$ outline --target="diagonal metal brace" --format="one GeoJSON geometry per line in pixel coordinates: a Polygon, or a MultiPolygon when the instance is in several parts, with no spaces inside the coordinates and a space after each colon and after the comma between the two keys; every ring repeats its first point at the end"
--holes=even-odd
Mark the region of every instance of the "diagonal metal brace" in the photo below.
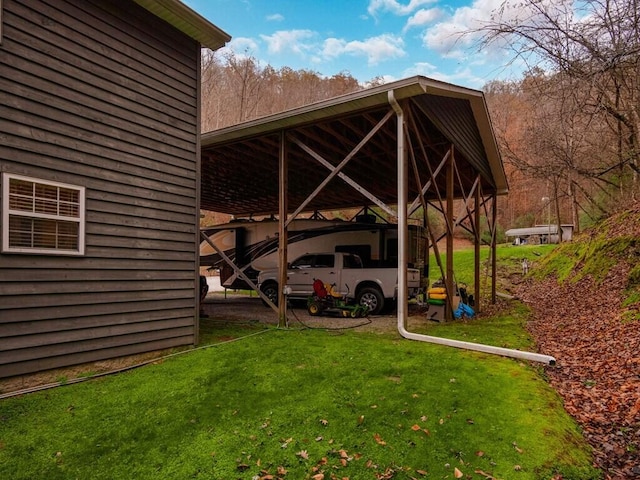
{"type": "Polygon", "coordinates": [[[278,307],[265,295],[258,289],[257,285],[252,282],[244,272],[244,271],[237,266],[220,248],[215,245],[207,235],[203,232],[201,232],[201,237],[221,256],[228,265],[232,267],[236,274],[249,284],[250,287],[255,290],[258,294],[267,304],[270,307],[277,313],[279,313],[278,307]]]}

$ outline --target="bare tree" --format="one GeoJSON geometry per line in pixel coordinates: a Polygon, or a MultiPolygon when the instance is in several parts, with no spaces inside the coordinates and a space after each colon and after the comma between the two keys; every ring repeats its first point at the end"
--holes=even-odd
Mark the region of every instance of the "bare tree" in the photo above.
{"type": "MultiPolygon", "coordinates": [[[[509,45],[515,56],[561,79],[556,88],[564,89],[561,98],[569,99],[572,93],[578,91],[581,95],[578,106],[582,114],[601,115],[606,119],[610,132],[614,135],[615,155],[599,166],[601,174],[594,177],[603,179],[617,167],[619,177],[631,177],[628,188],[632,196],[637,192],[640,155],[640,16],[637,0],[587,0],[576,3],[564,0],[523,0],[516,3],[505,1],[480,31],[483,35],[481,45],[485,47],[498,43],[509,45]]],[[[565,123],[565,153],[570,153],[570,157],[565,157],[575,171],[583,170],[573,144],[580,132],[574,125],[565,123]]],[[[578,124],[580,129],[584,128],[581,120],[578,124]]]]}
{"type": "Polygon", "coordinates": [[[555,206],[555,223],[560,224],[570,221],[580,231],[580,212],[590,213],[594,209],[601,215],[600,204],[616,184],[609,180],[610,174],[601,166],[608,165],[615,156],[610,147],[614,140],[610,134],[603,116],[585,110],[583,106],[589,98],[590,91],[574,79],[561,73],[547,75],[539,69],[530,72],[519,82],[493,82],[485,88],[496,134],[509,176],[512,194],[508,200],[508,206],[513,215],[514,208],[518,215],[540,209],[539,198],[550,197],[555,206]]]}
{"type": "Polygon", "coordinates": [[[202,127],[204,131],[215,129],[263,116],[305,105],[361,89],[361,85],[350,74],[343,72],[327,78],[316,72],[309,70],[296,70],[286,67],[276,70],[270,65],[263,66],[253,57],[247,54],[239,55],[229,52],[221,54],[204,51],[202,58],[202,127]]]}
{"type": "Polygon", "coordinates": [[[223,67],[210,49],[203,49],[201,57],[201,75],[202,93],[201,97],[202,109],[202,129],[204,132],[219,128],[224,124],[223,115],[223,111],[224,97],[223,93],[225,72],[223,67]]]}

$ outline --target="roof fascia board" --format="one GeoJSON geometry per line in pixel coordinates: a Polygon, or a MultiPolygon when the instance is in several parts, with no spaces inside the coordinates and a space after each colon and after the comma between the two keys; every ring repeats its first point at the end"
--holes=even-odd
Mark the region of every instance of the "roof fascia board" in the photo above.
{"type": "Polygon", "coordinates": [[[162,19],[198,42],[203,46],[215,50],[220,48],[230,41],[231,36],[188,7],[179,0],[133,0],[138,4],[153,14],[162,19]]]}

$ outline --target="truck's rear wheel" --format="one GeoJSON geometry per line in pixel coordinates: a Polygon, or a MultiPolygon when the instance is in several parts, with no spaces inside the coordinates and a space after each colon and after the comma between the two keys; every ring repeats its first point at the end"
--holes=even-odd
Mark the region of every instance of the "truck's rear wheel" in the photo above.
{"type": "MultiPolygon", "coordinates": [[[[273,303],[277,306],[278,304],[278,284],[275,282],[268,282],[263,284],[260,289],[263,294],[273,303]]],[[[263,300],[263,303],[267,304],[263,300]]]]}
{"type": "Polygon", "coordinates": [[[372,287],[365,287],[360,290],[357,295],[357,303],[364,306],[368,307],[368,313],[374,315],[379,314],[382,310],[384,306],[384,298],[382,294],[378,288],[372,287]]]}

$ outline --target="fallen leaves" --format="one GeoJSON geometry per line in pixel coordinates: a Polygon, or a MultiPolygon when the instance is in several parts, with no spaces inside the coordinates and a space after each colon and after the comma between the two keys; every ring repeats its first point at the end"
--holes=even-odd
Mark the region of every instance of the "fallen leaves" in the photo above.
{"type": "Polygon", "coordinates": [[[374,438],[377,444],[384,446],[386,445],[386,443],[381,437],[379,434],[375,433],[374,436],[374,438]]]}
{"type": "Polygon", "coordinates": [[[430,435],[430,431],[426,428],[422,428],[420,425],[416,424],[415,424],[410,428],[414,431],[420,431],[424,432],[427,436],[430,435]]]}
{"type": "MultiPolygon", "coordinates": [[[[560,284],[552,278],[536,282],[529,280],[519,285],[517,293],[533,310],[535,316],[528,326],[542,352],[556,357],[559,367],[547,369],[550,382],[563,398],[566,409],[581,425],[585,438],[593,448],[597,466],[610,473],[615,478],[634,478],[640,473],[637,469],[640,437],[635,433],[640,422],[640,329],[637,321],[624,321],[624,309],[638,309],[638,302],[629,306],[622,306],[622,299],[628,286],[629,272],[638,263],[629,265],[624,260],[618,262],[597,285],[591,277],[583,277],[576,281],[568,280],[560,284]]],[[[640,238],[640,223],[612,217],[607,221],[607,235],[610,239],[622,236],[640,238]]],[[[625,214],[640,214],[640,201],[625,214]]]]}

